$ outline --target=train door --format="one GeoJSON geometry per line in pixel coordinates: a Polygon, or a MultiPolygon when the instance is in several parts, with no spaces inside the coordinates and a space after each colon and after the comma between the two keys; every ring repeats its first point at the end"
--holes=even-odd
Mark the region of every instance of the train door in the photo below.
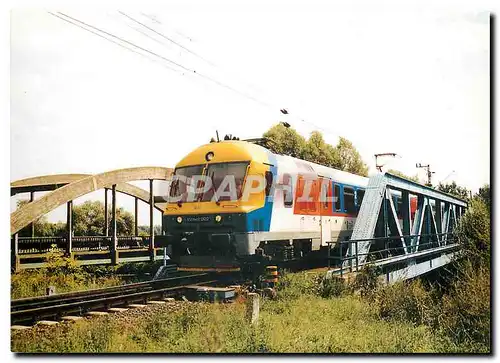
{"type": "Polygon", "coordinates": [[[300,231],[306,230],[305,216],[307,208],[307,203],[302,200],[304,189],[304,181],[303,177],[299,173],[297,180],[295,196],[294,209],[294,215],[300,215],[300,231]]]}
{"type": "Polygon", "coordinates": [[[332,222],[333,212],[332,193],[333,193],[331,180],[323,177],[324,178],[320,178],[320,188],[319,209],[320,219],[321,241],[321,245],[326,246],[328,242],[332,242],[332,222]]]}

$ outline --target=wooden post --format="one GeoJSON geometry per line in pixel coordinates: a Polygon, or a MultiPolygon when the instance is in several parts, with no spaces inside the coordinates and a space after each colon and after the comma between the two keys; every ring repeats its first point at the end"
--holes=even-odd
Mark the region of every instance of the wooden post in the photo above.
{"type": "MultiPolygon", "coordinates": [[[[31,236],[32,238],[35,237],[35,224],[33,221],[30,225],[31,232],[31,236]]],[[[31,191],[30,194],[30,199],[29,201],[30,203],[34,201],[34,191],[31,191]]]]}
{"type": "Polygon", "coordinates": [[[114,266],[118,263],[117,238],[117,231],[116,208],[116,184],[115,184],[113,185],[112,186],[112,222],[111,226],[112,232],[111,249],[110,247],[111,253],[111,261],[114,266]]]}
{"type": "Polygon", "coordinates": [[[135,222],[134,226],[135,230],[135,235],[137,238],[138,234],[138,199],[139,198],[135,197],[135,222]]]}
{"type": "Polygon", "coordinates": [[[104,236],[107,237],[109,233],[109,229],[108,210],[108,188],[104,188],[105,193],[104,196],[104,236]]]}
{"type": "Polygon", "coordinates": [[[255,293],[248,293],[247,295],[246,306],[246,317],[247,321],[253,324],[257,323],[259,316],[260,298],[259,294],[255,293]]]}
{"type": "Polygon", "coordinates": [[[68,257],[72,257],[72,236],[73,232],[72,213],[72,208],[73,204],[72,201],[68,201],[67,204],[67,218],[66,231],[67,237],[66,254],[68,257]]]}
{"type": "Polygon", "coordinates": [[[150,229],[149,227],[150,233],[149,249],[150,261],[154,262],[155,258],[154,239],[154,223],[153,219],[154,205],[153,181],[151,178],[150,183],[150,229]]]}

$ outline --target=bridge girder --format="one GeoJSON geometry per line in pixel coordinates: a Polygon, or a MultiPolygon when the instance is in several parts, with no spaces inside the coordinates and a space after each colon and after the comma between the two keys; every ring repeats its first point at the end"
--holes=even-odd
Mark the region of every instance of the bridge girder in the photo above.
{"type": "MultiPolygon", "coordinates": [[[[34,201],[11,213],[11,235],[16,233],[45,214],[60,206],[81,196],[103,188],[109,188],[116,184],[116,190],[125,194],[131,195],[148,203],[150,202],[150,193],[140,188],[130,184],[127,182],[138,180],[169,180],[174,169],[161,167],[137,167],[133,168],[119,169],[95,175],[81,174],[68,174],[52,175],[29,178],[17,181],[11,184],[11,189],[16,190],[16,194],[30,187],[40,191],[44,188],[54,187],[64,184],[64,186],[56,189],[39,199],[34,201]]],[[[154,207],[162,211],[161,206],[155,205],[154,207]]],[[[33,191],[29,189],[25,191],[33,191]]]]}
{"type": "Polygon", "coordinates": [[[389,173],[375,175],[370,178],[356,221],[351,238],[352,244],[359,243],[356,247],[359,254],[359,263],[363,264],[366,260],[366,255],[370,250],[372,243],[371,239],[376,238],[377,229],[381,227],[386,238],[391,234],[401,246],[405,254],[414,253],[421,250],[420,245],[420,235],[426,232],[430,234],[434,228],[437,247],[447,243],[447,235],[439,236],[440,233],[450,233],[467,204],[466,202],[453,196],[389,173]],[[402,200],[402,216],[403,222],[401,227],[392,198],[392,191],[400,192],[402,200]],[[410,194],[417,196],[417,209],[413,221],[410,214],[410,194]],[[424,224],[429,231],[422,231],[424,224]],[[418,236],[407,237],[411,234],[418,236]]]}

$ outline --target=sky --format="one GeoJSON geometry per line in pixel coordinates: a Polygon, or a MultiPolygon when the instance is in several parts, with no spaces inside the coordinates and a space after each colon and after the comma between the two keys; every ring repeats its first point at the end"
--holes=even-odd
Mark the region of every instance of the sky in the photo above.
{"type": "MultiPolygon", "coordinates": [[[[51,15],[44,9],[19,9],[11,11],[11,119],[10,128],[11,158],[10,181],[33,176],[60,173],[99,173],[119,168],[147,165],[173,167],[187,153],[210,140],[218,129],[220,136],[229,133],[244,138],[258,137],[277,122],[287,121],[306,138],[314,129],[323,132],[326,141],[335,145],[340,135],[352,141],[373,174],[375,169],[374,153],[397,152],[398,158],[387,160],[387,167],[412,175],[418,172],[423,182],[425,172],[414,167],[416,163],[431,164],[434,183],[453,180],[475,192],[490,179],[489,13],[485,12],[435,11],[418,7],[410,8],[313,4],[233,6],[200,5],[191,8],[188,4],[153,9],[115,10],[52,9],[99,28],[159,55],[162,59],[125,43],[143,56],[121,47],[51,15]],[[141,22],[156,32],[146,29],[123,14],[141,22]],[[290,112],[286,116],[278,112],[282,107],[290,112]]],[[[132,211],[134,199],[119,195],[118,204],[132,211]]],[[[51,220],[64,220],[64,207],[49,214],[51,220]]],[[[140,224],[148,224],[147,207],[144,203],[140,210],[140,224]]],[[[78,199],[77,204],[89,198],[102,198],[101,192],[78,199]]],[[[15,208],[15,198],[11,198],[11,211],[15,208]]],[[[156,194],[165,188],[158,184],[156,194]]],[[[156,212],[155,221],[159,223],[160,214],[156,212]]]]}

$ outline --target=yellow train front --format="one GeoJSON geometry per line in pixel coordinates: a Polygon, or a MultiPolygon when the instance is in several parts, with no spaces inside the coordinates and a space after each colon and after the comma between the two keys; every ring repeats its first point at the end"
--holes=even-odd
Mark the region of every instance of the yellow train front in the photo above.
{"type": "Polygon", "coordinates": [[[274,154],[260,146],[242,141],[220,141],[201,146],[189,154],[176,165],[174,177],[170,188],[169,199],[163,217],[163,225],[173,260],[177,262],[180,270],[189,271],[240,271],[242,258],[247,262],[258,261],[260,257],[257,253],[260,242],[252,238],[253,232],[269,230],[272,211],[272,202],[266,196],[269,192],[268,188],[257,188],[242,199],[243,187],[246,181],[253,177],[266,181],[271,185],[276,173],[274,154]],[[204,183],[199,176],[211,178],[212,187],[196,195],[190,195],[189,185],[204,183]],[[228,193],[216,193],[227,175],[234,176],[233,190],[228,193]]]}

